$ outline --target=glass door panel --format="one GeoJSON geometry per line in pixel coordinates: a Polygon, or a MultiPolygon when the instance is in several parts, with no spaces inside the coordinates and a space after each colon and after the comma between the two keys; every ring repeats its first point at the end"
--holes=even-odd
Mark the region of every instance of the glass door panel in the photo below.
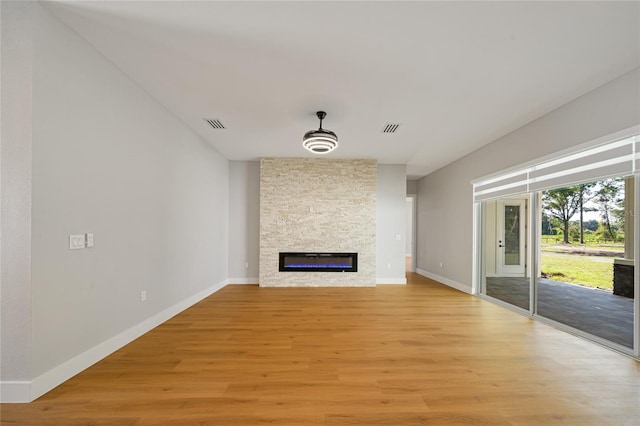
{"type": "Polygon", "coordinates": [[[542,212],[538,235],[540,264],[536,279],[537,287],[537,314],[576,329],[628,348],[633,348],[633,325],[634,295],[623,290],[627,287],[632,288],[634,267],[633,240],[633,179],[615,178],[573,186],[542,191],[541,202],[542,212]]]}
{"type": "Polygon", "coordinates": [[[498,230],[498,253],[498,274],[501,276],[513,276],[520,277],[524,276],[525,270],[525,200],[498,200],[497,212],[498,230]]]}
{"type": "Polygon", "coordinates": [[[483,232],[484,236],[483,245],[483,294],[526,310],[530,310],[530,281],[526,266],[527,252],[526,240],[527,236],[526,229],[528,196],[520,198],[503,199],[492,201],[488,201],[483,204],[483,232]]]}

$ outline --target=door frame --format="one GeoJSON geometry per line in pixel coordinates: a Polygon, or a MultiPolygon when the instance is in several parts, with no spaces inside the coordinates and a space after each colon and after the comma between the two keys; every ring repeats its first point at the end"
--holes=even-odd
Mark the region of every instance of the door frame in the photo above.
{"type": "Polygon", "coordinates": [[[523,277],[527,276],[527,258],[526,254],[527,242],[527,210],[528,204],[526,198],[507,198],[507,199],[497,199],[496,218],[496,275],[503,277],[523,277]],[[505,238],[504,234],[505,222],[504,224],[505,217],[504,212],[506,206],[519,206],[519,261],[518,265],[505,265],[505,246],[504,242],[505,238]]]}
{"type": "Polygon", "coordinates": [[[410,272],[415,273],[417,266],[417,226],[417,195],[412,194],[410,195],[406,195],[406,199],[411,201],[411,232],[407,233],[406,237],[410,239],[411,245],[411,257],[410,272]]]}

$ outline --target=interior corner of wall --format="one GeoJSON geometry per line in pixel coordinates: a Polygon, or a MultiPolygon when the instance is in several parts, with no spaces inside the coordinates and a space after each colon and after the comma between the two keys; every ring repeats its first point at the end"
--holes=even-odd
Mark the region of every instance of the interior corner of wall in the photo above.
{"type": "Polygon", "coordinates": [[[417,269],[416,273],[425,277],[431,279],[447,286],[463,292],[468,294],[472,294],[472,287],[458,282],[442,276],[438,275],[422,269],[417,269]]]}

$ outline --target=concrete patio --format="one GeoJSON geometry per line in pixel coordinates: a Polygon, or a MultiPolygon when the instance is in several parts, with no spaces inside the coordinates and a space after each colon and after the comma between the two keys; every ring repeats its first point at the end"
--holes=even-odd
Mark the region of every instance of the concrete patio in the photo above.
{"type": "MultiPolygon", "coordinates": [[[[538,283],[538,310],[536,314],[629,348],[633,348],[633,299],[614,295],[608,291],[596,289],[539,278],[538,283]]],[[[489,277],[486,280],[486,294],[492,297],[527,310],[529,309],[529,278],[489,277]]]]}

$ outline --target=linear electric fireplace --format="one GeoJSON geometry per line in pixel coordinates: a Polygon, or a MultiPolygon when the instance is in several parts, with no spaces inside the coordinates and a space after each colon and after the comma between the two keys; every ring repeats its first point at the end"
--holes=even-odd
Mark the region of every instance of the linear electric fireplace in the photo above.
{"type": "Polygon", "coordinates": [[[279,252],[279,271],[282,272],[309,272],[313,271],[320,272],[357,272],[357,253],[330,253],[308,252],[279,252]]]}

